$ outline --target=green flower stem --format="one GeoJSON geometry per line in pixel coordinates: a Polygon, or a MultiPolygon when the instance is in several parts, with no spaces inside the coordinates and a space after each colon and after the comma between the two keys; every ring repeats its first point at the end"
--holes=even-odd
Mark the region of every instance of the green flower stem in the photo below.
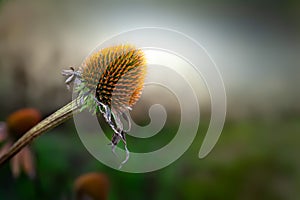
{"type": "Polygon", "coordinates": [[[0,165],[4,164],[6,162],[16,154],[24,147],[33,141],[33,140],[47,131],[61,124],[67,120],[73,117],[73,114],[75,114],[81,111],[81,105],[79,105],[79,100],[75,99],[43,120],[24,134],[21,138],[18,139],[4,155],[0,157],[0,165]]]}

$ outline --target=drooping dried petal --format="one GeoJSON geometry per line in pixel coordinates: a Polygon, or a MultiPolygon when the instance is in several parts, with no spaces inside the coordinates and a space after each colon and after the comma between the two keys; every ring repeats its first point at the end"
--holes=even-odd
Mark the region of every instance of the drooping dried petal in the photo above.
{"type": "Polygon", "coordinates": [[[16,178],[20,175],[21,169],[21,159],[23,154],[23,150],[22,149],[19,153],[14,156],[11,160],[11,167],[12,173],[14,178],[16,178]]]}
{"type": "Polygon", "coordinates": [[[23,168],[25,173],[32,179],[35,178],[35,171],[34,158],[31,151],[29,147],[28,146],[22,149],[23,153],[21,159],[21,164],[23,168]]]}

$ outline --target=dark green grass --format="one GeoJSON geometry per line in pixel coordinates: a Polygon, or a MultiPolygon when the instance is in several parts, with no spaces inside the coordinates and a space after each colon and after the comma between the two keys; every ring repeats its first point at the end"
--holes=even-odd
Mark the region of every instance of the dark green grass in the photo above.
{"type": "MultiPolygon", "coordinates": [[[[12,179],[8,164],[0,169],[0,199],[70,199],[72,195],[72,185],[75,178],[84,173],[94,171],[106,173],[111,181],[110,199],[153,199],[157,200],[170,199],[204,199],[208,200],[227,199],[255,199],[259,200],[274,199],[300,199],[300,161],[297,156],[300,151],[300,119],[295,117],[287,120],[282,119],[277,121],[227,121],[220,139],[213,151],[205,158],[200,160],[197,155],[208,124],[202,125],[196,138],[192,145],[182,157],[168,167],[155,172],[140,174],[132,174],[120,172],[105,166],[93,158],[87,151],[79,139],[71,122],[46,134],[35,141],[33,145],[36,154],[37,170],[38,178],[34,181],[30,181],[24,174],[18,179],[12,179]]],[[[143,150],[146,144],[137,142],[131,143],[129,140],[129,145],[134,145],[136,150],[143,150]]],[[[166,142],[173,138],[171,133],[169,137],[166,142]]],[[[153,137],[152,143],[157,143],[153,137]]],[[[164,131],[173,131],[173,128],[164,131]]]]}

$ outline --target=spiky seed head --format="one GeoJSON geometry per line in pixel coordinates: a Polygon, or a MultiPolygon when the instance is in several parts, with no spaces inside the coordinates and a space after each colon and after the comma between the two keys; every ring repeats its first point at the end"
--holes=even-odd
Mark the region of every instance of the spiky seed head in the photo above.
{"type": "Polygon", "coordinates": [[[90,91],[94,91],[98,101],[121,112],[127,108],[131,108],[136,103],[140,97],[144,82],[146,73],[146,60],[143,51],[132,45],[117,45],[100,50],[95,52],[86,59],[82,66],[81,71],[82,82],[90,91]]]}
{"type": "Polygon", "coordinates": [[[130,109],[137,102],[140,97],[143,87],[146,74],[146,60],[143,51],[132,45],[126,44],[128,45],[119,45],[110,47],[95,51],[90,55],[86,59],[82,65],[76,72],[74,68],[62,71],[62,75],[67,76],[66,84],[68,84],[73,81],[75,82],[75,89],[77,96],[76,101],[79,101],[81,110],[88,109],[94,114],[101,113],[114,132],[112,139],[112,151],[119,141],[123,141],[126,152],[126,157],[120,167],[129,159],[129,152],[127,148],[125,134],[131,128],[128,109],[130,109]],[[124,117],[128,123],[128,127],[126,131],[124,131],[124,127],[120,117],[124,117]]]}

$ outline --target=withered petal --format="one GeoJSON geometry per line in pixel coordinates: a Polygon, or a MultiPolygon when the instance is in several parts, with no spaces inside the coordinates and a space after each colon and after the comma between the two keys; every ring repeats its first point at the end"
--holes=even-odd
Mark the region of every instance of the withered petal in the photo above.
{"type": "Polygon", "coordinates": [[[13,177],[16,178],[20,175],[21,162],[21,158],[23,154],[23,153],[22,149],[19,153],[14,156],[11,160],[11,168],[13,177]]]}
{"type": "Polygon", "coordinates": [[[25,172],[29,177],[29,178],[34,179],[36,174],[35,171],[34,157],[29,147],[27,146],[23,148],[23,154],[21,158],[21,165],[22,165],[25,172]]]}

